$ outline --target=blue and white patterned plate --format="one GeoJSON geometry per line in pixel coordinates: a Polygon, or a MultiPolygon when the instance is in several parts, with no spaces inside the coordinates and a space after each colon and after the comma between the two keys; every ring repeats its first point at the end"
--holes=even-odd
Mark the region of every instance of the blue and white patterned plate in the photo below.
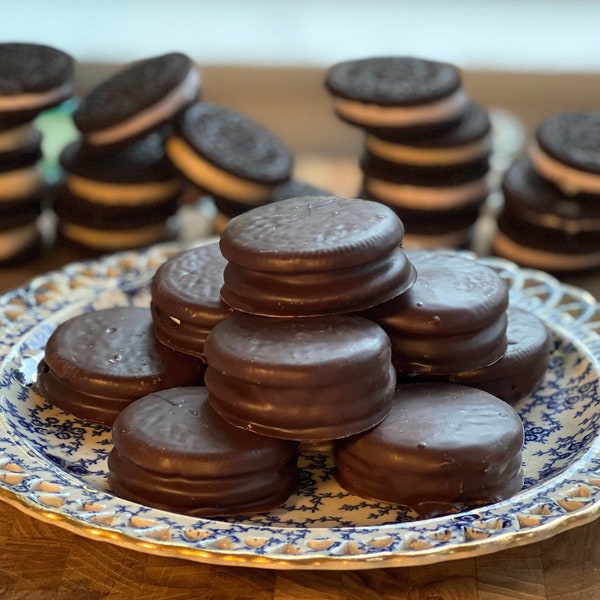
{"type": "Polygon", "coordinates": [[[362,500],[341,490],[334,481],[331,454],[326,447],[306,447],[301,459],[302,487],[281,509],[250,517],[222,519],[195,519],[145,507],[115,497],[106,486],[106,457],[111,445],[110,431],[100,425],[90,425],[51,407],[33,391],[32,382],[46,340],[57,324],[81,312],[116,305],[148,305],[148,284],[156,268],[182,247],[166,245],[139,252],[124,252],[94,262],[79,263],[40,277],[0,298],[0,498],[31,515],[86,536],[145,552],[211,563],[292,569],[338,569],[407,566],[482,554],[537,541],[594,519],[600,511],[599,370],[600,346],[600,307],[589,293],[563,284],[543,272],[521,269],[507,261],[491,258],[481,259],[497,270],[510,286],[512,303],[533,311],[548,323],[554,334],[554,348],[547,376],[537,391],[517,405],[526,430],[524,461],[526,480],[523,490],[509,500],[451,516],[421,520],[400,506],[362,500]]]}

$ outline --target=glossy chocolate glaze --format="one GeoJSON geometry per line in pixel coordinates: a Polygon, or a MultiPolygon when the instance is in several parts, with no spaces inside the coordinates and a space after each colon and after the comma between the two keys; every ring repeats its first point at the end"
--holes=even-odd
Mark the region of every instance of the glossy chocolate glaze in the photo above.
{"type": "Polygon", "coordinates": [[[515,306],[508,307],[507,350],[503,357],[493,365],[469,371],[464,371],[451,376],[450,381],[482,389],[512,404],[524,397],[536,388],[544,376],[548,367],[553,344],[550,331],[543,321],[529,311],[515,306]]]}
{"type": "Polygon", "coordinates": [[[519,491],[523,483],[521,448],[524,440],[523,425],[517,413],[511,406],[486,392],[469,387],[447,383],[414,383],[398,385],[393,410],[382,423],[366,433],[336,442],[337,479],[342,487],[360,496],[407,505],[424,517],[459,511],[469,507],[498,501],[509,497],[519,491]]]}
{"type": "Polygon", "coordinates": [[[298,443],[267,438],[230,426],[208,405],[206,388],[192,386],[166,390],[149,395],[128,406],[115,421],[113,428],[114,447],[109,456],[109,486],[119,495],[144,504],[197,516],[232,514],[270,509],[282,503],[293,491],[297,483],[296,467],[298,443]]]}
{"type": "Polygon", "coordinates": [[[390,361],[391,351],[388,337],[377,324],[356,315],[317,317],[309,319],[273,319],[237,313],[213,328],[206,341],[205,349],[208,366],[206,380],[210,402],[223,417],[235,424],[266,435],[301,440],[332,439],[355,433],[381,420],[389,410],[395,382],[395,374],[390,361]]]}
{"type": "Polygon", "coordinates": [[[170,387],[202,383],[205,365],[199,359],[174,351],[159,343],[154,334],[150,310],[146,308],[128,306],[110,308],[83,313],[59,325],[47,341],[44,358],[39,365],[36,386],[38,392],[51,403],[82,418],[110,425],[118,413],[130,402],[149,393],[170,387]]]}
{"type": "Polygon", "coordinates": [[[224,271],[224,284],[220,295],[226,303],[236,310],[264,316],[279,317],[311,316],[355,312],[363,310],[396,297],[407,291],[415,282],[417,273],[401,248],[397,247],[382,257],[365,264],[347,268],[285,274],[248,269],[232,263],[227,264],[224,271]]]}
{"type": "Polygon", "coordinates": [[[491,364],[501,358],[506,348],[506,310],[508,306],[508,288],[498,274],[489,267],[468,257],[436,251],[407,251],[407,255],[417,271],[416,283],[407,292],[390,301],[364,313],[382,326],[392,340],[393,360],[405,374],[445,374],[491,364]]]}
{"type": "Polygon", "coordinates": [[[211,328],[231,314],[231,309],[220,299],[220,291],[223,284],[223,271],[227,262],[222,256],[217,241],[181,252],[161,265],[154,276],[151,285],[151,310],[157,338],[164,344],[174,349],[200,357],[204,356],[204,342],[211,328]]]}
{"type": "Polygon", "coordinates": [[[431,375],[437,376],[450,374],[474,368],[492,365],[504,356],[507,346],[507,316],[503,313],[492,323],[477,330],[453,335],[405,335],[399,332],[390,332],[392,347],[392,361],[398,372],[408,376],[431,375]]]}
{"type": "Polygon", "coordinates": [[[287,199],[253,209],[231,220],[221,235],[220,243],[223,256],[229,261],[246,268],[258,271],[286,273],[319,272],[358,266],[381,258],[401,244],[404,231],[400,218],[389,208],[377,202],[355,199],[305,196],[287,199]]]}

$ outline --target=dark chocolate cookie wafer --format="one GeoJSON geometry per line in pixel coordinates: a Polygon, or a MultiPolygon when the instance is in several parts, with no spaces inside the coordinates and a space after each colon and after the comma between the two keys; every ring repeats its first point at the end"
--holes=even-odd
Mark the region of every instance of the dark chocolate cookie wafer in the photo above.
{"type": "Polygon", "coordinates": [[[507,351],[500,360],[490,366],[455,374],[449,378],[452,382],[482,389],[511,404],[515,403],[534,390],[540,383],[548,368],[552,346],[552,337],[549,329],[542,320],[529,311],[515,306],[508,306],[507,351]]]}
{"type": "Polygon", "coordinates": [[[509,299],[507,286],[502,278],[491,268],[471,258],[439,251],[406,251],[418,274],[416,282],[406,293],[365,313],[369,317],[379,323],[389,335],[392,343],[392,360],[399,373],[408,376],[440,376],[489,365],[500,359],[506,351],[507,308],[509,299]]]}
{"type": "Polygon", "coordinates": [[[177,113],[196,100],[200,93],[200,76],[192,60],[183,53],[174,52],[139,61],[127,66],[99,84],[83,97],[73,116],[74,122],[87,143],[99,147],[108,148],[142,137],[173,119],[177,113]]]}
{"type": "Polygon", "coordinates": [[[153,277],[151,288],[151,309],[157,338],[164,344],[176,350],[204,358],[204,342],[210,330],[218,323],[230,315],[232,311],[220,298],[220,291],[223,284],[223,271],[227,262],[221,254],[218,242],[214,241],[179,253],[161,265],[153,277]]]}
{"type": "Polygon", "coordinates": [[[225,302],[235,309],[251,313],[277,317],[309,316],[358,311],[385,301],[403,293],[415,282],[415,271],[400,246],[404,231],[401,221],[391,209],[378,203],[366,200],[331,197],[303,197],[285,200],[253,209],[231,220],[222,233],[220,239],[221,251],[228,262],[224,272],[224,284],[221,294],[225,302]]]}
{"type": "Polygon", "coordinates": [[[48,402],[83,419],[110,425],[122,409],[134,400],[149,393],[172,387],[201,384],[205,367],[199,359],[174,351],[159,343],[155,336],[150,310],[146,308],[125,306],[82,313],[59,325],[50,336],[45,347],[45,355],[38,367],[36,389],[48,402]]]}
{"type": "Polygon", "coordinates": [[[356,315],[334,315],[304,319],[275,319],[240,313],[235,313],[211,329],[204,346],[208,366],[205,377],[211,405],[230,423],[263,435],[287,439],[321,441],[343,437],[368,429],[383,419],[389,411],[396,378],[390,359],[390,342],[383,330],[374,322],[356,315]]]}
{"type": "Polygon", "coordinates": [[[467,98],[462,89],[461,75],[457,68],[450,64],[412,57],[396,56],[386,56],[345,61],[332,66],[326,75],[325,86],[334,99],[334,111],[343,120],[362,127],[386,127],[405,128],[436,125],[457,119],[466,107],[467,98]]]}
{"type": "Polygon", "coordinates": [[[58,49],[45,45],[29,43],[1,43],[0,48],[0,124],[14,126],[31,120],[44,110],[57,105],[71,97],[73,90],[74,60],[70,55],[58,49]]]}
{"type": "Polygon", "coordinates": [[[522,446],[524,439],[523,426],[518,414],[510,405],[482,390],[456,384],[431,382],[404,384],[397,386],[393,409],[384,421],[368,432],[336,443],[337,480],[342,487],[360,496],[409,506],[422,517],[429,518],[503,500],[518,492],[523,485],[522,446]]]}
{"type": "Polygon", "coordinates": [[[583,193],[600,195],[600,111],[562,113],[549,117],[536,129],[536,141],[530,149],[530,156],[535,168],[541,176],[557,185],[565,194],[572,195],[583,193]]]}
{"type": "Polygon", "coordinates": [[[126,407],[116,419],[112,431],[114,446],[108,457],[108,484],[118,496],[149,506],[198,517],[239,514],[266,511],[281,505],[294,490],[298,482],[297,459],[298,443],[265,437],[230,426],[208,405],[206,388],[186,387],[166,390],[145,396],[126,407]]]}
{"type": "Polygon", "coordinates": [[[213,195],[252,206],[267,202],[276,187],[290,178],[293,166],[292,154],[282,141],[262,125],[231,109],[209,103],[197,103],[185,111],[177,120],[175,133],[167,141],[166,150],[174,165],[194,184],[213,195]]]}

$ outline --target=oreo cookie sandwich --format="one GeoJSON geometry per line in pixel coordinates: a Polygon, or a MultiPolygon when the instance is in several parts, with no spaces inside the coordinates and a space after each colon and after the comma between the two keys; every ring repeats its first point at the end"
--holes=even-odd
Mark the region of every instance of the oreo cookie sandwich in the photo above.
{"type": "Polygon", "coordinates": [[[221,252],[228,262],[224,270],[224,282],[220,297],[235,310],[272,317],[294,317],[356,312],[386,301],[405,292],[414,284],[416,273],[401,247],[404,230],[402,223],[395,213],[384,205],[367,200],[332,197],[303,197],[284,200],[255,208],[231,220],[222,233],[220,239],[221,252]]]}
{"type": "Polygon", "coordinates": [[[381,56],[345,61],[332,66],[326,74],[325,86],[332,98],[334,112],[344,121],[359,127],[379,127],[408,128],[438,125],[456,120],[463,112],[467,103],[467,97],[463,91],[461,75],[458,69],[451,64],[419,58],[402,56],[381,56]]]}
{"type": "Polygon", "coordinates": [[[497,231],[493,239],[492,249],[495,254],[527,267],[558,273],[578,272],[595,269],[600,266],[600,194],[579,193],[575,196],[568,195],[553,183],[542,177],[529,157],[525,156],[513,161],[502,178],[503,205],[497,218],[497,231]]]}
{"type": "Polygon", "coordinates": [[[406,251],[419,276],[413,286],[405,293],[364,313],[368,317],[380,324],[390,337],[392,345],[392,361],[403,379],[422,376],[438,377],[491,365],[502,358],[507,348],[507,311],[509,299],[506,283],[493,269],[476,260],[464,256],[438,251],[406,251]]]}
{"type": "Polygon", "coordinates": [[[335,315],[298,319],[276,319],[237,312],[212,328],[204,344],[207,366],[205,381],[211,404],[224,419],[236,426],[265,436],[302,441],[323,441],[344,437],[366,430],[382,420],[389,412],[397,377],[390,360],[390,341],[382,328],[372,321],[357,315],[335,315]]]}
{"type": "Polygon", "coordinates": [[[562,113],[552,116],[543,121],[536,130],[535,141],[530,147],[529,156],[537,172],[544,178],[560,188],[565,195],[592,194],[600,196],[600,111],[576,111],[562,113]]]}
{"type": "Polygon", "coordinates": [[[49,403],[85,420],[110,425],[125,406],[144,395],[172,387],[202,384],[205,366],[199,359],[174,351],[159,343],[155,336],[150,310],[142,307],[122,306],[83,313],[62,323],[52,332],[46,344],[44,357],[38,365],[36,390],[49,403]]]}
{"type": "Polygon", "coordinates": [[[56,48],[40,44],[15,42],[15,43],[0,43],[0,129],[4,131],[31,121],[44,110],[58,105],[73,95],[74,60],[70,55],[56,48]]]}
{"type": "Polygon", "coordinates": [[[267,203],[276,187],[290,179],[293,166],[293,157],[286,145],[266,127],[229,108],[205,102],[200,102],[191,106],[177,118],[173,134],[166,141],[166,151],[171,161],[194,185],[216,198],[243,204],[250,207],[267,203]]]}
{"type": "Polygon", "coordinates": [[[479,216],[479,212],[489,193],[488,177],[489,169],[488,157],[483,157],[466,164],[441,167],[418,167],[388,161],[366,152],[359,163],[363,173],[363,196],[383,203],[394,209],[402,219],[406,232],[404,246],[408,248],[429,247],[462,247],[469,244],[472,227],[479,216]]]}
{"type": "Polygon", "coordinates": [[[108,483],[114,494],[131,501],[161,509],[197,517],[233,515],[268,511],[284,503],[296,488],[299,478],[297,468],[298,443],[264,437],[229,425],[208,405],[206,388],[192,386],[169,389],[147,395],[127,406],[115,420],[112,430],[113,447],[108,457],[108,483]]]}
{"type": "Polygon", "coordinates": [[[21,142],[20,147],[7,149],[0,153],[0,203],[30,198],[39,194],[46,189],[46,182],[41,164],[42,154],[42,133],[32,128],[21,142]]]}
{"type": "Polygon", "coordinates": [[[63,149],[60,155],[60,162],[64,176],[64,184],[69,192],[88,202],[104,206],[130,206],[142,209],[165,201],[183,194],[184,181],[167,157],[164,151],[163,140],[159,134],[154,133],[141,140],[132,143],[108,153],[100,153],[94,148],[80,140],[72,142],[63,149]]]}
{"type": "Polygon", "coordinates": [[[177,212],[180,204],[178,195],[158,204],[146,207],[130,206],[109,206],[97,204],[74,195],[67,190],[61,190],[51,204],[57,219],[57,234],[59,243],[93,256],[102,253],[147,247],[156,243],[171,241],[177,238],[180,230],[177,212]]]}
{"type": "Polygon", "coordinates": [[[60,155],[60,161],[64,175],[59,195],[54,204],[54,209],[59,221],[58,226],[60,237],[95,251],[107,251],[145,246],[168,239],[172,235],[173,219],[179,209],[185,188],[184,181],[165,155],[161,137],[156,132],[143,139],[118,148],[111,152],[101,152],[80,140],[71,143],[64,148],[60,155]]]}
{"type": "Polygon", "coordinates": [[[50,199],[52,188],[47,182],[41,165],[42,153],[41,144],[42,134],[30,125],[14,128],[23,130],[24,136],[17,140],[13,138],[6,146],[0,153],[0,266],[19,265],[36,257],[44,249],[40,224],[40,217],[43,209],[50,199]]]}
{"type": "Polygon", "coordinates": [[[155,273],[151,285],[151,309],[156,335],[159,341],[172,349],[199,357],[204,359],[204,342],[211,328],[231,314],[231,309],[221,300],[220,291],[223,284],[223,272],[226,262],[220,251],[219,244],[215,241],[179,253],[162,264],[155,273]]]}
{"type": "Polygon", "coordinates": [[[523,426],[518,414],[511,406],[487,392],[466,386],[448,383],[423,382],[398,385],[389,417],[369,431],[335,443],[336,479],[343,488],[359,496],[408,506],[424,519],[449,514],[507,499],[521,490],[524,479],[522,464],[523,426]]]}
{"type": "Polygon", "coordinates": [[[112,149],[113,147],[139,139],[171,122],[176,115],[186,107],[198,99],[201,89],[200,76],[193,61],[186,55],[178,52],[173,52],[138,61],[128,65],[90,90],[81,100],[73,115],[73,121],[86,143],[98,148],[112,149]]]}

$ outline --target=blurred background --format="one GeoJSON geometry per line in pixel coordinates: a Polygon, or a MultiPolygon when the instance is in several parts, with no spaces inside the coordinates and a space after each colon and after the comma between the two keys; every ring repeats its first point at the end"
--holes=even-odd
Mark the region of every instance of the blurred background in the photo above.
{"type": "MultiPolygon", "coordinates": [[[[356,196],[361,177],[357,160],[362,151],[363,132],[342,122],[333,113],[331,99],[323,86],[327,69],[338,61],[381,55],[407,55],[452,63],[463,71],[463,87],[471,99],[490,110],[495,135],[492,165],[496,183],[511,159],[524,149],[542,119],[567,110],[600,110],[600,1],[580,0],[351,0],[29,0],[3,0],[0,22],[1,41],[45,43],[70,53],[76,61],[76,96],[84,93],[129,62],[174,51],[186,52],[196,63],[202,78],[202,99],[235,109],[267,127],[283,140],[295,156],[294,177],[342,196],[356,196]]],[[[36,124],[44,131],[43,149],[47,170],[59,176],[58,154],[77,135],[69,115],[77,98],[66,106],[41,115],[36,124]]],[[[0,288],[14,286],[40,270],[47,270],[74,258],[51,251],[41,263],[11,274],[0,272],[0,288]]],[[[210,231],[210,220],[199,212],[200,221],[191,227],[194,237],[210,231]]],[[[497,193],[490,205],[498,207],[497,193]]],[[[480,239],[491,240],[489,231],[480,239]]]]}
{"type": "Polygon", "coordinates": [[[494,0],[483,2],[476,0],[368,0],[217,0],[98,0],[93,2],[77,0],[10,0],[2,3],[0,35],[4,41],[30,39],[60,46],[84,62],[120,62],[177,49],[188,53],[202,64],[323,67],[337,61],[357,56],[388,53],[421,55],[456,63],[467,69],[482,69],[530,71],[598,71],[600,67],[600,42],[597,29],[600,18],[600,2],[587,0],[494,0]]]}

